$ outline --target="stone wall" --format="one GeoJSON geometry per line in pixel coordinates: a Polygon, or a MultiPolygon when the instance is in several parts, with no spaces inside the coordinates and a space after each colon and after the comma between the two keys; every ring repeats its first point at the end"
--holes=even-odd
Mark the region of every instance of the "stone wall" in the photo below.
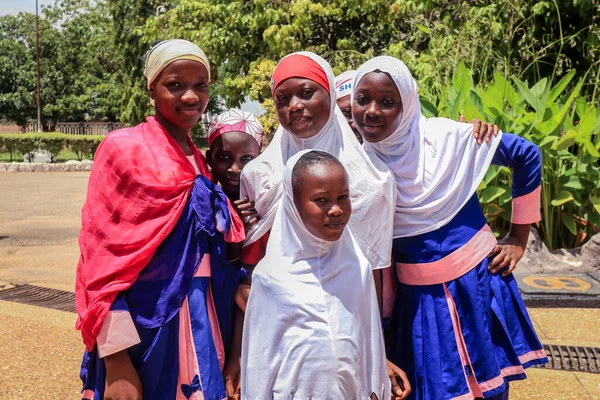
{"type": "Polygon", "coordinates": [[[25,172],[63,172],[86,171],[91,171],[93,163],[91,160],[84,160],[82,161],[68,161],[64,163],[30,163],[24,162],[0,163],[0,173],[25,172]]]}

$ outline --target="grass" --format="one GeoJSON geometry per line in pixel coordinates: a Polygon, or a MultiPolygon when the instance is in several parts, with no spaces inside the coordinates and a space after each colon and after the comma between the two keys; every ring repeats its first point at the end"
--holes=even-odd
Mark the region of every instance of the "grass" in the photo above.
{"type": "MultiPolygon", "coordinates": [[[[77,155],[69,149],[65,148],[58,154],[56,158],[56,162],[64,162],[72,160],[77,160],[77,155]]],[[[10,153],[6,152],[0,152],[0,162],[10,162],[10,153]]],[[[23,162],[23,156],[19,153],[17,153],[14,161],[19,162],[23,162]]],[[[84,159],[91,159],[88,157],[84,157],[84,159]]]]}

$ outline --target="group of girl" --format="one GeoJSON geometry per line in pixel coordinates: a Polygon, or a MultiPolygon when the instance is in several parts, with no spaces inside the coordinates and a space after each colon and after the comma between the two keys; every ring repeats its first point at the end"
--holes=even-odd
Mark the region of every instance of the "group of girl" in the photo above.
{"type": "Polygon", "coordinates": [[[156,114],[140,125],[109,134],[98,148],[83,210],[76,292],[77,324],[86,346],[81,372],[84,399],[407,399],[508,399],[508,381],[525,378],[524,368],[547,361],[511,273],[524,252],[530,224],[540,220],[541,159],[537,147],[523,138],[500,132],[493,136],[490,127],[421,116],[417,84],[404,64],[393,57],[377,57],[335,80],[330,64],[311,52],[294,53],[280,60],[271,78],[272,93],[280,125],[268,147],[262,152],[263,130],[253,114],[231,109],[210,123],[206,159],[191,142],[188,134],[200,119],[208,102],[210,64],[201,49],[186,40],[167,40],[155,45],[146,56],[145,74],[156,114]],[[498,241],[486,223],[475,192],[490,164],[507,166],[513,170],[512,225],[506,237],[498,241]]]}

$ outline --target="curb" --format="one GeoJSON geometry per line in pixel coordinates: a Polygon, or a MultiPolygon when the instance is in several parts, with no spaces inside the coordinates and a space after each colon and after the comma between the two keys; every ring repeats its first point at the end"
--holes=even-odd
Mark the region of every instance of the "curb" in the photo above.
{"type": "Polygon", "coordinates": [[[68,161],[64,163],[28,163],[24,162],[0,163],[0,173],[27,172],[66,172],[87,171],[91,171],[93,162],[89,160],[84,161],[68,161]]]}
{"type": "Polygon", "coordinates": [[[514,275],[526,306],[533,308],[600,308],[600,273],[593,273],[535,274],[524,274],[518,273],[514,275]]]}

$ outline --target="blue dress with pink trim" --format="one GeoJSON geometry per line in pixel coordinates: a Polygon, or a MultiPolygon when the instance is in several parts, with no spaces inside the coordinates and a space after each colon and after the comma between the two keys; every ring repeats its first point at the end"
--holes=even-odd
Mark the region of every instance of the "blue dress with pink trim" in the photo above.
{"type": "Polygon", "coordinates": [[[230,228],[230,215],[227,201],[221,189],[202,176],[198,176],[187,204],[174,229],[161,245],[131,288],[119,294],[104,321],[94,349],[84,354],[80,376],[83,382],[83,400],[100,400],[104,398],[106,375],[104,357],[126,349],[141,381],[143,398],[149,400],[177,399],[220,400],[226,397],[222,373],[226,349],[231,338],[235,291],[239,283],[246,279],[246,271],[235,268],[226,258],[224,233],[230,228]]]}
{"type": "MultiPolygon", "coordinates": [[[[509,380],[525,379],[525,368],[548,362],[512,274],[506,277],[488,272],[488,255],[497,242],[487,223],[475,194],[452,221],[438,230],[411,237],[394,239],[393,256],[397,266],[384,275],[384,301],[393,302],[392,306],[387,307],[391,315],[385,315],[387,357],[407,373],[412,387],[412,399],[431,400],[491,398],[507,398],[509,380]],[[396,286],[395,294],[385,295],[396,286]]],[[[526,224],[537,222],[540,218],[541,157],[538,148],[530,142],[515,135],[503,134],[492,164],[510,167],[513,172],[513,223],[526,224]]]]}

